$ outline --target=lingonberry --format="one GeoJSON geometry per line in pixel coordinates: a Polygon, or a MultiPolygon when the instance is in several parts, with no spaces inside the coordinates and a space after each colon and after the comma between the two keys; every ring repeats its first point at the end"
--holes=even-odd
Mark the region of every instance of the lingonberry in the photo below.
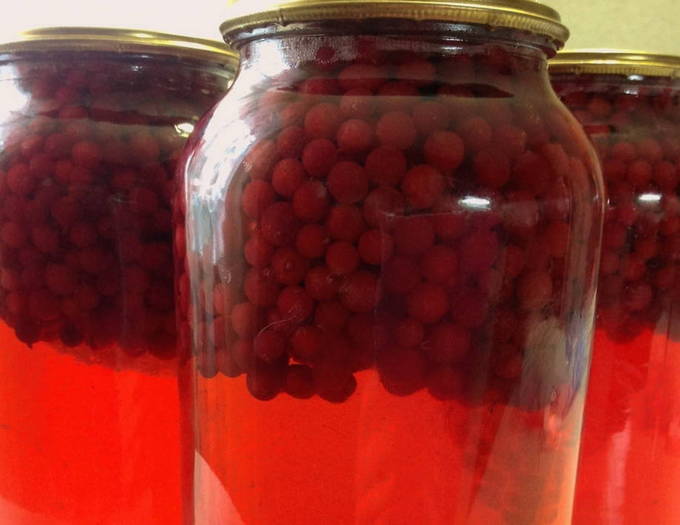
{"type": "Polygon", "coordinates": [[[317,224],[307,224],[299,230],[296,240],[296,247],[298,252],[305,257],[312,259],[319,258],[323,256],[330,241],[327,230],[322,226],[317,224]]]}
{"type": "Polygon", "coordinates": [[[369,189],[369,182],[364,168],[358,164],[353,162],[345,161],[337,164],[332,168],[328,176],[327,184],[329,191],[336,201],[346,204],[351,204],[364,199],[369,189]]]}
{"type": "Polygon", "coordinates": [[[358,268],[360,260],[359,253],[353,244],[345,241],[338,241],[331,244],[326,251],[326,263],[328,267],[334,274],[341,275],[349,274],[358,268]]]}
{"type": "MultiPolygon", "coordinates": [[[[215,271],[205,274],[234,289],[231,311],[221,314],[246,349],[252,339],[250,365],[231,352],[234,369],[247,372],[247,386],[257,399],[271,399],[281,391],[303,400],[315,395],[329,402],[342,402],[352,395],[363,370],[374,366],[386,391],[407,396],[426,386],[432,397],[449,400],[473,395],[465,373],[487,373],[482,384],[501,390],[520,378],[529,331],[540,322],[564,316],[562,300],[572,259],[568,248],[574,242],[575,196],[588,192],[590,160],[585,144],[575,144],[575,126],[561,114],[532,104],[526,107],[500,94],[514,89],[508,73],[521,68],[506,52],[489,52],[449,59],[435,55],[426,59],[416,53],[384,53],[369,39],[371,52],[352,61],[330,44],[314,51],[306,61],[307,73],[284,79],[286,90],[266,90],[254,103],[267,131],[258,137],[235,174],[244,180],[233,184],[241,215],[223,219],[226,253],[215,257],[215,271]],[[449,80],[456,76],[470,81],[456,86],[449,80]],[[483,75],[499,76],[490,86],[483,75]],[[243,257],[233,253],[242,242],[243,257]]],[[[675,164],[663,158],[666,145],[631,140],[632,156],[619,147],[610,166],[624,185],[610,195],[612,202],[631,198],[639,184],[671,186],[676,176],[675,164]],[[646,182],[631,166],[640,156],[653,173],[646,182]]],[[[627,266],[654,265],[662,255],[661,242],[643,242],[626,233],[616,251],[632,243],[636,256],[627,266]]],[[[645,291],[631,273],[620,282],[634,308],[643,303],[645,291]]],[[[679,223],[664,223],[665,232],[680,231],[679,223]]],[[[660,282],[669,279],[664,273],[656,274],[660,282]]],[[[623,226],[614,216],[610,223],[623,226]]],[[[646,228],[655,224],[650,215],[646,228]]]]}
{"type": "Polygon", "coordinates": [[[445,188],[446,184],[444,177],[438,170],[428,165],[420,165],[413,168],[406,173],[401,183],[401,190],[405,197],[408,204],[414,209],[423,209],[432,208],[440,197],[445,188]]]}
{"type": "Polygon", "coordinates": [[[276,165],[272,174],[272,180],[271,184],[275,191],[280,195],[287,198],[291,198],[304,180],[305,176],[305,170],[302,164],[299,160],[291,158],[287,158],[282,160],[276,165]]]}
{"type": "Polygon", "coordinates": [[[402,151],[392,148],[380,147],[375,149],[367,156],[365,164],[366,173],[373,183],[380,185],[384,185],[395,186],[399,185],[403,177],[407,171],[407,159],[402,151]]]}
{"type": "Polygon", "coordinates": [[[404,150],[413,145],[417,137],[417,132],[414,121],[411,116],[404,112],[394,111],[385,114],[381,117],[376,126],[376,134],[378,139],[383,146],[404,150]]]}

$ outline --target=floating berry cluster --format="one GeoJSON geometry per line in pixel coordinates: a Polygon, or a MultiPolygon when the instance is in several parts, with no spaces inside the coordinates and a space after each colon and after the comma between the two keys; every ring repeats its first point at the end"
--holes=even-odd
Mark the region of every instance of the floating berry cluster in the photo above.
{"type": "Polygon", "coordinates": [[[656,82],[647,79],[644,86],[629,85],[628,81],[615,76],[577,78],[569,75],[564,77],[557,75],[554,82],[557,91],[584,126],[597,148],[602,164],[604,177],[608,192],[608,206],[605,221],[599,292],[598,324],[614,339],[623,342],[628,341],[650,327],[654,329],[661,316],[669,310],[677,282],[677,266],[680,253],[680,202],[678,195],[680,180],[680,108],[677,89],[661,78],[656,82]]]}
{"type": "Polygon", "coordinates": [[[117,344],[129,355],[148,353],[167,358],[176,354],[173,285],[172,231],[170,201],[174,191],[173,172],[189,128],[224,91],[226,81],[213,73],[201,73],[197,67],[147,58],[101,54],[92,55],[60,53],[48,59],[30,56],[4,66],[3,85],[25,103],[3,123],[0,157],[0,318],[15,330],[17,338],[28,345],[45,342],[76,348],[103,349],[95,354],[82,353],[86,359],[119,359],[114,352],[103,350],[117,344]]]}
{"type": "MultiPolygon", "coordinates": [[[[580,308],[587,293],[587,275],[567,262],[575,244],[587,244],[598,237],[583,226],[575,227],[573,216],[597,218],[590,152],[571,117],[551,101],[539,58],[511,56],[500,46],[481,46],[472,52],[447,56],[425,52],[382,52],[377,39],[361,37],[342,42],[343,54],[354,45],[357,58],[347,62],[333,46],[318,47],[315,60],[250,94],[242,119],[257,138],[238,165],[225,194],[227,219],[213,237],[226,240],[191,256],[201,260],[192,281],[200,326],[194,327],[194,348],[202,375],[247,376],[247,387],[254,398],[268,401],[282,392],[302,400],[316,395],[331,402],[343,402],[357,389],[356,372],[375,367],[384,388],[395,395],[408,395],[424,388],[438,399],[470,398],[495,389],[508,393],[529,377],[542,382],[543,365],[557,349],[539,342],[556,338],[563,343],[570,308],[580,308]],[[205,254],[227,250],[207,265],[205,254]],[[529,349],[529,338],[540,343],[529,349]]],[[[190,292],[190,278],[180,275],[179,290],[184,299],[190,292]]],[[[548,402],[538,387],[531,403],[548,402]]],[[[204,232],[202,224],[191,224],[192,230],[204,232]]]]}

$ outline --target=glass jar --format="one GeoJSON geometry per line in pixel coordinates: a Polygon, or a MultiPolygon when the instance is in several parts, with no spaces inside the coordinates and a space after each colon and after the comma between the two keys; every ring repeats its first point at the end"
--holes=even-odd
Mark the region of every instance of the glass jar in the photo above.
{"type": "Polygon", "coordinates": [[[260,2],[244,4],[222,28],[227,41],[241,50],[242,64],[233,89],[189,141],[176,227],[177,239],[186,239],[187,260],[178,267],[183,339],[191,344],[196,372],[194,405],[197,431],[196,518],[199,523],[291,524],[456,523],[569,524],[594,309],[594,288],[603,204],[596,157],[580,127],[550,88],[546,60],[567,37],[556,12],[533,2],[286,2],[267,11],[260,2]]]}
{"type": "Polygon", "coordinates": [[[0,338],[0,521],[4,523],[61,524],[180,523],[180,444],[177,346],[174,313],[171,202],[176,164],[183,144],[199,118],[225,93],[237,63],[222,43],[147,32],[86,28],[58,28],[29,31],[20,41],[0,46],[0,338]]]}
{"type": "Polygon", "coordinates": [[[605,52],[572,52],[559,55],[551,66],[553,84],[565,103],[573,110],[598,150],[608,194],[605,222],[592,372],[588,395],[575,510],[575,523],[680,523],[680,393],[680,334],[678,273],[677,267],[680,256],[680,202],[678,198],[680,157],[680,57],[609,51],[605,52]]]}

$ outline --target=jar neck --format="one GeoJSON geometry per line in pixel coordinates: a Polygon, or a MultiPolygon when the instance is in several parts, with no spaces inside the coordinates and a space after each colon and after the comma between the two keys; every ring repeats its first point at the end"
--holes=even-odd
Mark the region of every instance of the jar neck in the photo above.
{"type": "Polygon", "coordinates": [[[574,112],[586,111],[593,98],[604,97],[604,99],[614,101],[610,111],[602,120],[615,119],[617,114],[631,116],[643,119],[663,119],[680,123],[680,79],[671,77],[635,75],[558,73],[551,76],[551,80],[557,93],[574,112]]]}
{"type": "MultiPolygon", "coordinates": [[[[510,89],[518,85],[525,89],[550,89],[547,71],[547,59],[555,53],[554,44],[546,38],[511,29],[496,29],[470,24],[419,23],[404,21],[372,20],[299,24],[294,28],[288,27],[284,30],[269,27],[235,40],[241,54],[241,75],[249,75],[251,84],[259,79],[264,82],[281,82],[280,89],[312,75],[321,77],[330,76],[349,63],[363,63],[384,68],[392,80],[402,80],[400,64],[425,60],[436,66],[438,83],[458,89],[472,84],[481,90],[510,89]]],[[[418,74],[427,75],[429,71],[414,68],[407,73],[412,77],[403,80],[418,81],[418,74]]]]}

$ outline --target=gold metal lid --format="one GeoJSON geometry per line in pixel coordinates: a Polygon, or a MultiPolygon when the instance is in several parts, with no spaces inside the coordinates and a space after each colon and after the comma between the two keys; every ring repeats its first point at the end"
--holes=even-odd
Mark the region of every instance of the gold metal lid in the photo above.
{"type": "Polygon", "coordinates": [[[558,12],[534,0],[329,0],[231,0],[230,17],[220,27],[226,41],[230,42],[237,32],[269,24],[285,25],[290,23],[322,20],[388,18],[477,24],[518,29],[546,36],[562,46],[569,36],[569,31],[562,23],[558,12]]]}
{"type": "Polygon", "coordinates": [[[30,51],[103,51],[185,57],[219,63],[235,69],[238,59],[237,54],[222,42],[143,30],[88,27],[46,27],[23,32],[12,42],[0,44],[0,54],[30,51]]]}
{"type": "Polygon", "coordinates": [[[558,53],[549,63],[550,72],[556,74],[562,73],[624,75],[625,76],[636,75],[662,77],[675,77],[680,76],[680,56],[664,55],[638,51],[607,49],[584,49],[582,50],[566,51],[558,53]]]}

